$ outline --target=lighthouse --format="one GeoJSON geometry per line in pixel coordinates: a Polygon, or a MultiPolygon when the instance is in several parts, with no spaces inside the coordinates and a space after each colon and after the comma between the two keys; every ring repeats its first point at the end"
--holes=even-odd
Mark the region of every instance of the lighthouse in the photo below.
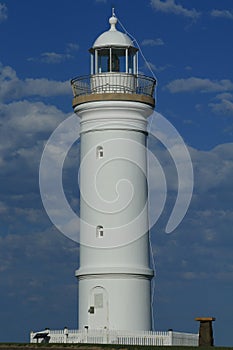
{"type": "MultiPolygon", "coordinates": [[[[79,177],[80,199],[80,217],[72,227],[80,223],[80,264],[75,274],[78,280],[78,329],[70,329],[66,328],[55,330],[48,328],[30,334],[30,343],[79,343],[166,346],[173,345],[198,346],[199,335],[170,331],[164,332],[152,332],[151,283],[154,273],[150,266],[150,258],[149,249],[150,245],[148,209],[147,162],[147,121],[155,106],[154,93],[156,80],[138,73],[138,50],[130,36],[117,29],[117,19],[113,11],[112,16],[109,20],[110,28],[97,38],[90,49],[90,75],[73,78],[71,84],[73,92],[73,107],[75,114],[56,129],[54,140],[45,147],[47,156],[42,157],[42,168],[41,178],[48,173],[48,163],[55,169],[60,184],[62,172],[57,171],[57,155],[54,163],[50,153],[60,148],[62,166],[65,153],[63,147],[68,145],[67,153],[74,141],[67,132],[72,124],[74,137],[78,138],[76,125],[77,117],[80,121],[80,162],[79,177]]],[[[46,203],[48,186],[45,186],[45,209],[46,203]]],[[[67,223],[73,223],[73,215],[67,223]]],[[[64,191],[60,197],[64,200],[64,191]]]]}
{"type": "Polygon", "coordinates": [[[148,331],[152,329],[151,314],[151,281],[154,272],[150,267],[148,222],[147,155],[146,147],[147,137],[147,118],[152,114],[155,103],[153,95],[156,82],[155,79],[138,74],[138,50],[134,45],[130,37],[117,29],[117,17],[113,14],[109,21],[110,28],[98,37],[89,51],[90,57],[90,75],[74,78],[71,82],[74,95],[72,107],[80,120],[80,148],[81,156],[79,177],[80,195],[80,265],[76,273],[78,281],[78,319],[79,329],[97,330],[102,329],[136,331],[148,331]]]}

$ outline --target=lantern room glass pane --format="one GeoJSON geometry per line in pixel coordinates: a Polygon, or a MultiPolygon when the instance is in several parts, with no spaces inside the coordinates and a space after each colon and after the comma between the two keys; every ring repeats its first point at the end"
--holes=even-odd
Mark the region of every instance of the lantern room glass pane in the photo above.
{"type": "Polygon", "coordinates": [[[136,74],[135,68],[134,65],[134,59],[136,55],[136,53],[135,49],[130,48],[128,54],[128,73],[132,74],[136,74]]]}
{"type": "Polygon", "coordinates": [[[113,48],[112,51],[112,67],[111,71],[114,72],[126,72],[126,50],[121,48],[113,48]]]}
{"type": "Polygon", "coordinates": [[[119,72],[132,74],[136,74],[136,62],[135,57],[137,54],[137,50],[134,48],[124,48],[108,47],[103,48],[95,49],[95,58],[92,63],[94,74],[110,72],[119,72]]]}
{"type": "Polygon", "coordinates": [[[108,72],[109,70],[109,63],[110,49],[99,49],[98,52],[98,73],[108,72]]]}
{"type": "Polygon", "coordinates": [[[133,56],[135,55],[129,54],[128,59],[128,73],[133,74],[134,74],[133,67],[133,56]]]}

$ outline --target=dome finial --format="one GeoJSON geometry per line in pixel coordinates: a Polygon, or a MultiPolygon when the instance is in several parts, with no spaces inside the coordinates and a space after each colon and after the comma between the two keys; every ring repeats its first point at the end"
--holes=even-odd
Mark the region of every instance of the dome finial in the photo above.
{"type": "Polygon", "coordinates": [[[115,15],[114,8],[112,8],[112,17],[109,18],[109,22],[111,26],[110,29],[110,31],[116,31],[116,27],[115,27],[118,20],[117,19],[115,15]]]}

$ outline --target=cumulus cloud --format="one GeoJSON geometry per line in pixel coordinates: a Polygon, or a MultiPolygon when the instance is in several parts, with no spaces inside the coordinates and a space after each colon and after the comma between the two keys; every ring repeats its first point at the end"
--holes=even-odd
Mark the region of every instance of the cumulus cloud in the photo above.
{"type": "MultiPolygon", "coordinates": [[[[200,241],[204,244],[213,244],[219,241],[220,237],[228,233],[233,224],[232,195],[233,155],[233,142],[227,144],[219,145],[212,149],[207,151],[202,151],[189,147],[194,173],[194,189],[191,204],[186,215],[178,228],[172,234],[175,240],[179,240],[176,234],[181,234],[186,237],[188,242],[190,238],[199,245],[200,241]]],[[[166,195],[167,199],[162,215],[161,223],[156,223],[156,232],[164,232],[177,196],[178,190],[178,178],[176,169],[173,160],[164,148],[149,137],[148,143],[150,148],[154,153],[157,160],[158,160],[166,179],[166,183],[167,191],[166,195]],[[163,226],[157,226],[162,224],[163,226]]],[[[155,198],[155,203],[162,203],[161,194],[163,187],[163,180],[160,175],[161,170],[158,166],[153,169],[149,161],[149,172],[150,176],[149,187],[151,204],[155,198]]],[[[150,221],[155,215],[158,209],[155,204],[150,210],[150,221]]],[[[170,253],[174,257],[172,247],[169,254],[164,255],[170,257],[170,253]]],[[[158,245],[158,236],[156,236],[156,245],[158,245]]],[[[184,181],[184,186],[189,184],[184,181]]],[[[197,250],[194,255],[198,254],[197,250]]],[[[183,243],[179,242],[179,246],[183,243]]],[[[207,246],[206,250],[210,249],[207,246]]]]}
{"type": "MultiPolygon", "coordinates": [[[[215,113],[221,115],[233,115],[233,93],[229,92],[233,90],[233,82],[228,79],[217,80],[213,80],[206,78],[201,78],[192,77],[185,79],[177,79],[167,84],[164,88],[165,89],[172,93],[192,92],[209,93],[218,93],[211,102],[208,103],[208,107],[215,113]]],[[[197,111],[201,109],[201,105],[197,103],[196,107],[197,111]]]]}
{"type": "Polygon", "coordinates": [[[176,15],[180,15],[186,17],[194,19],[196,19],[200,16],[200,12],[199,12],[195,9],[188,9],[179,4],[176,4],[175,0],[167,0],[163,1],[159,0],[151,0],[151,5],[156,11],[166,13],[172,13],[176,15]]]}
{"type": "Polygon", "coordinates": [[[215,99],[219,100],[218,99],[220,100],[225,99],[232,101],[233,101],[233,93],[219,93],[221,94],[217,94],[215,98],[215,99]]]}
{"type": "MultiPolygon", "coordinates": [[[[41,102],[31,103],[28,101],[19,101],[10,103],[6,105],[0,103],[0,112],[1,120],[0,137],[1,141],[0,145],[1,161],[0,176],[1,174],[1,189],[2,201],[16,201],[11,197],[17,193],[18,195],[22,194],[23,198],[18,198],[17,201],[21,201],[31,202],[25,193],[34,193],[38,187],[38,168],[44,145],[50,134],[56,127],[67,115],[55,107],[47,105],[41,102]]],[[[1,206],[2,210],[5,207],[1,206]]]]}
{"type": "Polygon", "coordinates": [[[76,43],[68,43],[66,49],[66,50],[70,52],[71,51],[78,51],[79,49],[79,45],[76,43]]]}
{"type": "Polygon", "coordinates": [[[43,144],[48,136],[67,115],[54,106],[50,106],[40,102],[32,103],[28,101],[20,101],[7,104],[0,104],[1,125],[1,142],[0,147],[2,160],[12,158],[16,158],[13,163],[1,167],[1,172],[7,171],[12,167],[17,166],[17,161],[19,157],[25,160],[26,164],[34,164],[39,158],[42,150],[43,144]]]}
{"type": "Polygon", "coordinates": [[[225,99],[224,98],[218,103],[209,103],[209,107],[211,107],[212,111],[218,114],[231,115],[233,116],[233,102],[229,101],[231,100],[225,99]]]}
{"type": "Polygon", "coordinates": [[[39,79],[35,79],[27,78],[25,80],[21,80],[18,78],[14,69],[8,66],[4,66],[0,64],[0,101],[8,101],[33,96],[42,96],[44,97],[71,94],[71,89],[69,81],[65,81],[65,82],[49,80],[44,78],[39,79]]]}
{"type": "Polygon", "coordinates": [[[223,18],[233,20],[233,11],[225,10],[221,10],[215,9],[213,10],[212,10],[210,14],[211,14],[212,17],[217,18],[223,18]]]}
{"type": "Polygon", "coordinates": [[[164,41],[160,38],[156,38],[158,39],[144,39],[141,44],[144,46],[159,46],[164,45],[164,41]]]}
{"type": "Polygon", "coordinates": [[[54,52],[45,52],[41,53],[39,57],[30,57],[26,60],[30,61],[35,62],[40,62],[48,64],[59,64],[66,61],[71,59],[75,57],[70,53],[80,50],[79,49],[79,45],[76,43],[69,43],[66,45],[65,52],[60,53],[54,52]]]}
{"type": "Polygon", "coordinates": [[[7,11],[7,7],[4,3],[0,3],[0,22],[5,21],[3,20],[7,20],[8,16],[7,11]]]}
{"type": "Polygon", "coordinates": [[[24,99],[31,96],[51,96],[68,93],[71,94],[70,84],[67,82],[48,81],[47,79],[30,79],[20,80],[17,76],[16,72],[9,66],[4,67],[0,65],[0,97],[3,102],[0,102],[0,137],[1,141],[0,146],[0,174],[1,178],[0,189],[1,194],[0,213],[3,217],[2,220],[13,223],[14,220],[34,222],[39,220],[39,215],[34,209],[42,202],[39,200],[38,181],[38,173],[40,161],[44,146],[49,136],[59,124],[70,115],[65,113],[55,106],[47,104],[43,102],[34,102],[24,99]],[[31,209],[24,213],[25,206],[31,209]]]}
{"type": "Polygon", "coordinates": [[[54,64],[55,63],[60,63],[65,61],[66,60],[71,58],[72,56],[68,54],[61,54],[53,52],[45,52],[41,54],[41,62],[54,64]]]}
{"type": "Polygon", "coordinates": [[[208,105],[212,110],[214,113],[224,115],[232,115],[233,117],[233,93],[226,92],[224,93],[217,94],[215,98],[214,97],[214,102],[210,102],[208,105]]]}
{"type": "Polygon", "coordinates": [[[39,192],[39,182],[38,175],[41,156],[46,142],[51,133],[58,125],[62,121],[68,116],[56,107],[39,102],[33,102],[25,101],[15,101],[8,104],[0,104],[0,115],[1,119],[0,138],[1,139],[0,148],[1,160],[0,175],[1,179],[0,188],[1,195],[0,210],[1,222],[4,223],[2,227],[1,233],[3,233],[6,227],[10,227],[10,231],[19,234],[22,230],[23,234],[31,230],[30,225],[33,224],[33,232],[45,225],[48,225],[48,218],[43,210],[39,192]]]}
{"type": "MultiPolygon", "coordinates": [[[[233,156],[233,143],[219,145],[209,151],[201,151],[193,148],[189,148],[194,168],[194,191],[192,201],[187,213],[179,227],[169,236],[159,234],[163,231],[161,226],[169,214],[169,210],[164,209],[164,218],[155,226],[156,234],[154,241],[154,247],[156,258],[156,263],[161,280],[166,279],[169,275],[172,280],[171,285],[177,285],[173,282],[179,280],[181,284],[185,280],[195,280],[197,284],[201,286],[203,279],[208,283],[210,282],[229,281],[233,279],[233,271],[232,250],[233,236],[231,230],[233,223],[232,196],[233,156]]],[[[167,177],[167,173],[171,173],[169,163],[165,162],[163,165],[163,169],[166,175],[167,181],[175,182],[175,174],[173,171],[173,177],[167,177]]],[[[168,200],[171,200],[173,192],[168,187],[168,200]]]]}
{"type": "Polygon", "coordinates": [[[196,191],[203,194],[211,191],[212,190],[216,190],[216,195],[220,194],[220,192],[225,190],[230,191],[229,190],[232,185],[233,167],[233,143],[229,143],[216,146],[216,147],[209,151],[200,151],[191,149],[191,154],[194,167],[196,183],[196,191]]]}
{"type": "Polygon", "coordinates": [[[219,80],[213,80],[205,78],[189,77],[191,78],[183,79],[177,79],[173,81],[172,81],[165,86],[165,89],[168,89],[171,93],[190,92],[196,91],[203,92],[222,92],[229,91],[233,89],[233,82],[227,79],[219,80]]]}

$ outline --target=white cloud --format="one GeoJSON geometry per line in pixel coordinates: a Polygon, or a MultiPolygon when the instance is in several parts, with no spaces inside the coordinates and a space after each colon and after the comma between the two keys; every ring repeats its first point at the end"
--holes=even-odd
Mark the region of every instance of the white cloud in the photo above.
{"type": "Polygon", "coordinates": [[[183,79],[177,79],[167,84],[165,88],[169,90],[171,93],[188,92],[196,91],[203,92],[223,92],[233,90],[233,82],[227,79],[220,80],[218,81],[216,80],[212,80],[205,78],[189,77],[191,78],[183,79]]]}
{"type": "Polygon", "coordinates": [[[66,45],[65,52],[61,53],[53,52],[45,52],[41,53],[39,57],[30,57],[26,60],[30,61],[35,62],[40,62],[48,64],[59,64],[63,62],[71,59],[75,57],[70,53],[80,50],[79,49],[79,45],[76,43],[69,43],[66,45]]]}
{"type": "Polygon", "coordinates": [[[215,100],[218,102],[213,102],[209,103],[209,107],[213,110],[211,111],[215,112],[216,114],[231,115],[233,116],[233,93],[219,93],[215,98],[215,100]]]}
{"type": "Polygon", "coordinates": [[[195,188],[196,191],[203,194],[214,190],[216,196],[222,194],[224,190],[230,191],[231,186],[232,188],[233,164],[233,143],[229,143],[220,145],[219,145],[209,151],[199,151],[194,149],[190,149],[194,168],[195,188]]]}
{"type": "MultiPolygon", "coordinates": [[[[232,195],[233,159],[233,143],[230,143],[217,146],[209,151],[202,151],[192,148],[188,148],[191,155],[194,172],[194,190],[190,208],[187,215],[190,216],[191,223],[187,222],[184,217],[184,223],[188,224],[188,229],[196,235],[199,230],[198,235],[202,234],[202,239],[206,242],[214,241],[216,236],[219,240],[219,233],[223,234],[223,231],[228,232],[227,227],[232,227],[233,223],[232,195]],[[195,233],[195,225],[200,227],[195,233]]],[[[154,152],[162,168],[166,179],[167,191],[167,201],[174,205],[174,197],[178,191],[177,174],[173,161],[168,155],[167,151],[160,147],[156,143],[154,152]]],[[[153,169],[150,162],[150,197],[155,196],[157,203],[160,199],[161,185],[159,169],[153,169]],[[151,168],[154,171],[151,173],[151,168]]],[[[152,214],[156,211],[153,206],[152,214]]],[[[177,230],[182,232],[182,227],[177,230]]],[[[166,205],[164,212],[166,214],[166,205]]]]}
{"type": "Polygon", "coordinates": [[[46,52],[41,54],[41,61],[45,63],[50,63],[52,64],[56,63],[60,63],[66,60],[71,58],[71,55],[67,54],[61,54],[53,52],[46,52]]]}
{"type": "Polygon", "coordinates": [[[11,67],[7,66],[0,65],[0,101],[7,101],[32,96],[42,96],[44,97],[71,94],[71,89],[69,81],[65,81],[65,82],[49,80],[44,78],[38,79],[30,79],[20,80],[17,76],[15,71],[11,67]]]}
{"type": "Polygon", "coordinates": [[[211,16],[217,18],[222,18],[229,19],[233,20],[233,11],[225,10],[219,10],[215,9],[211,11],[211,16]]]}
{"type": "Polygon", "coordinates": [[[164,43],[162,39],[160,38],[156,38],[158,39],[144,39],[141,44],[144,46],[159,46],[164,45],[164,43]]]}
{"type": "Polygon", "coordinates": [[[37,102],[31,103],[27,101],[21,101],[17,102],[14,102],[5,106],[5,113],[8,117],[8,122],[7,120],[8,127],[13,128],[19,132],[24,132],[22,133],[31,132],[29,133],[36,132],[34,133],[46,132],[49,130],[53,130],[57,125],[58,121],[62,121],[66,115],[54,106],[50,106],[45,104],[41,102],[37,102]]]}
{"type": "Polygon", "coordinates": [[[209,103],[209,106],[213,111],[214,112],[218,114],[231,115],[233,116],[233,102],[230,101],[226,99],[222,99],[220,103],[209,103]]]}
{"type": "MultiPolygon", "coordinates": [[[[46,104],[42,102],[32,102],[25,100],[15,101],[14,99],[31,96],[50,96],[56,94],[72,93],[68,82],[63,82],[49,81],[46,79],[26,79],[22,81],[18,78],[15,71],[9,66],[6,67],[0,66],[0,99],[4,102],[0,102],[0,116],[1,120],[0,135],[0,152],[1,193],[0,214],[4,215],[5,208],[3,202],[7,203],[12,202],[11,207],[18,203],[32,203],[32,209],[35,204],[31,194],[37,191],[38,183],[38,168],[44,145],[51,133],[70,113],[66,114],[55,106],[46,104]],[[21,195],[22,193],[22,198],[12,198],[16,194],[21,195]],[[13,102],[4,103],[5,100],[11,100],[12,98],[13,102]],[[3,185],[4,181],[6,185],[3,185]]],[[[31,211],[30,221],[35,220],[35,216],[31,211]]],[[[17,212],[15,217],[19,217],[19,212],[17,212]]]]}
{"type": "MultiPolygon", "coordinates": [[[[216,281],[220,280],[225,281],[232,280],[233,273],[232,248],[233,237],[231,229],[233,225],[232,190],[233,164],[233,143],[220,145],[208,151],[201,151],[194,149],[189,149],[192,158],[194,169],[194,177],[195,183],[193,197],[188,211],[181,224],[173,234],[168,238],[164,238],[157,232],[163,232],[163,227],[159,227],[159,221],[154,231],[155,236],[153,238],[155,243],[156,261],[160,275],[163,274],[165,279],[168,270],[170,270],[170,276],[176,274],[175,278],[179,278],[200,281],[201,286],[201,279],[216,281]]],[[[166,163],[162,165],[168,181],[174,181],[174,179],[167,177],[167,172],[171,172],[166,163]]],[[[172,196],[170,188],[168,188],[168,202],[172,196]]],[[[164,210],[166,224],[169,211],[164,210]]]]}
{"type": "MultiPolygon", "coordinates": [[[[0,137],[1,141],[0,145],[1,161],[1,170],[0,170],[2,178],[7,175],[7,181],[10,187],[15,186],[22,187],[22,183],[27,182],[30,188],[30,181],[36,181],[37,177],[37,173],[34,178],[29,174],[35,174],[38,170],[38,166],[44,145],[49,135],[58,125],[62,121],[68,116],[54,106],[45,105],[44,103],[40,102],[33,103],[26,101],[18,101],[6,105],[0,104],[1,125],[0,132],[0,137]],[[17,177],[14,176],[17,172],[17,177]]],[[[9,189],[4,188],[4,192],[9,189]]],[[[7,199],[10,200],[10,194],[7,199]]],[[[1,194],[3,195],[3,189],[1,194]]]]}
{"type": "Polygon", "coordinates": [[[233,93],[221,93],[217,95],[216,98],[217,99],[221,100],[223,99],[227,99],[233,101],[233,93]]]}
{"type": "Polygon", "coordinates": [[[1,118],[0,139],[1,139],[0,148],[1,160],[0,158],[1,194],[0,209],[1,221],[6,221],[13,226],[15,221],[27,222],[37,222],[37,224],[43,224],[40,218],[40,214],[37,210],[41,203],[39,198],[38,187],[38,172],[40,161],[44,146],[51,133],[68,115],[64,113],[54,106],[47,105],[41,102],[17,101],[5,105],[0,103],[0,114],[1,118]],[[29,208],[24,213],[25,207],[29,208]]]}
{"type": "Polygon", "coordinates": [[[8,18],[7,11],[7,7],[4,3],[0,3],[0,22],[1,22],[7,19],[8,18]]]}
{"type": "Polygon", "coordinates": [[[39,57],[32,57],[28,58],[28,61],[40,62],[50,64],[58,64],[63,62],[74,57],[67,53],[45,52],[43,53],[41,53],[39,57]]]}
{"type": "Polygon", "coordinates": [[[157,11],[163,12],[166,13],[172,13],[176,15],[182,15],[182,16],[194,19],[196,19],[200,16],[200,12],[194,9],[189,10],[189,9],[183,7],[182,5],[178,4],[175,3],[175,0],[167,0],[163,1],[159,0],[151,0],[151,6],[157,11]]]}
{"type": "Polygon", "coordinates": [[[1,124],[1,140],[0,149],[3,156],[20,149],[27,147],[31,148],[31,147],[36,145],[35,137],[37,137],[37,141],[45,139],[43,133],[49,133],[55,129],[61,121],[62,121],[68,116],[54,106],[47,105],[41,102],[18,101],[7,104],[0,104],[1,124]]]}
{"type": "Polygon", "coordinates": [[[68,43],[67,46],[66,50],[69,52],[72,51],[78,51],[79,49],[79,45],[76,43],[68,43]]]}

